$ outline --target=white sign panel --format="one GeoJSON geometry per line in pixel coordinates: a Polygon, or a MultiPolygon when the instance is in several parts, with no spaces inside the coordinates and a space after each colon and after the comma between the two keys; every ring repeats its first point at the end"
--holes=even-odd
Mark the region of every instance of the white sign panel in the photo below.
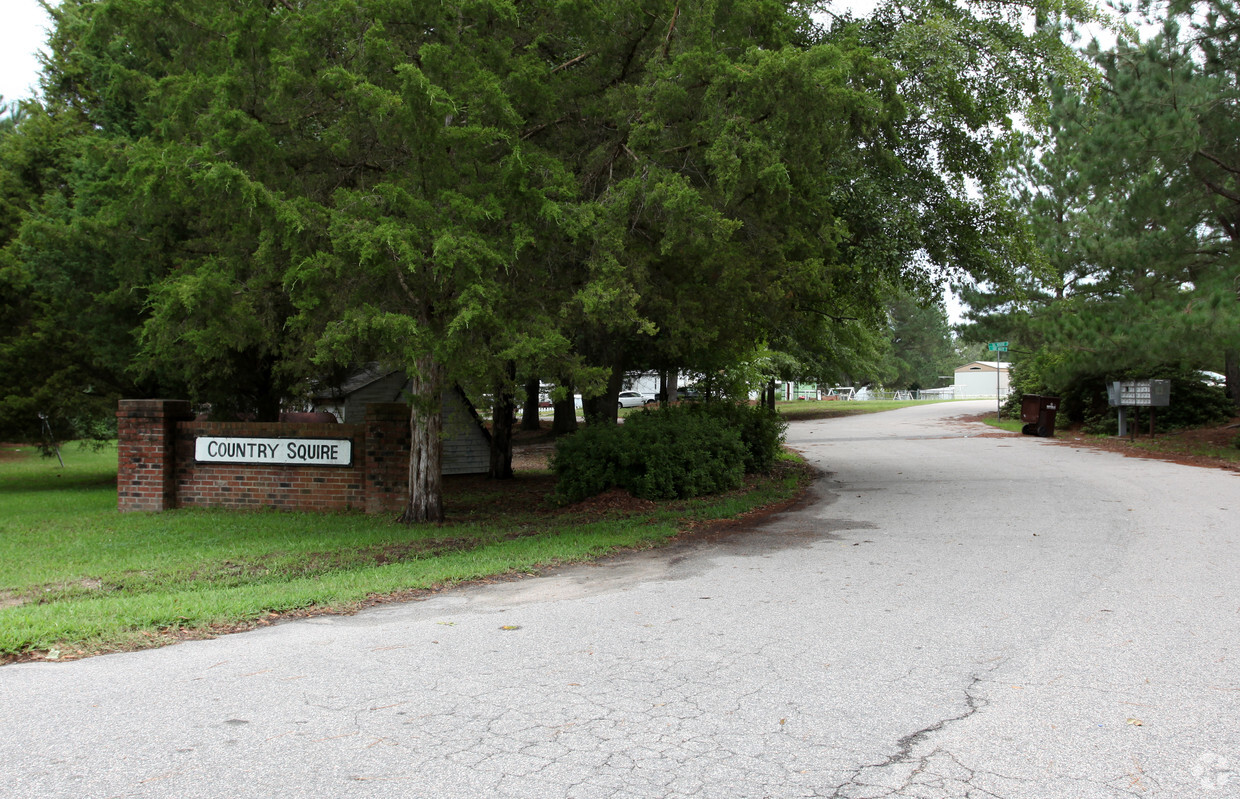
{"type": "Polygon", "coordinates": [[[348,439],[247,438],[237,437],[198,437],[195,442],[195,458],[198,463],[239,463],[269,465],[330,466],[350,466],[352,462],[352,441],[348,439]]]}

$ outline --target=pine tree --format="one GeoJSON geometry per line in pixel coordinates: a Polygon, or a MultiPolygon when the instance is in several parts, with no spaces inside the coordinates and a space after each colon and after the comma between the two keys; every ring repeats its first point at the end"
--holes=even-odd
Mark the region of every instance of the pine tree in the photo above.
{"type": "Polygon", "coordinates": [[[938,386],[942,375],[951,373],[957,365],[954,341],[946,312],[941,302],[934,302],[904,293],[889,304],[890,327],[895,375],[884,384],[895,388],[916,390],[938,386]]]}
{"type": "MultiPolygon", "coordinates": [[[[1109,50],[1095,44],[1088,50],[1102,78],[1094,95],[1059,93],[1049,117],[1051,125],[1013,181],[1039,254],[1014,271],[1021,278],[988,297],[971,294],[971,338],[1015,338],[1049,352],[1050,377],[1060,382],[1171,363],[1194,369],[1226,367],[1232,373],[1240,343],[1240,311],[1235,231],[1240,209],[1237,175],[1238,102],[1236,64],[1218,53],[1229,46],[1235,55],[1235,33],[1223,20],[1236,18],[1231,3],[1211,3],[1209,12],[1190,19],[1188,6],[1173,8],[1158,35],[1145,42],[1121,40],[1109,50]]],[[[1234,398],[1237,380],[1228,378],[1234,398]]]]}

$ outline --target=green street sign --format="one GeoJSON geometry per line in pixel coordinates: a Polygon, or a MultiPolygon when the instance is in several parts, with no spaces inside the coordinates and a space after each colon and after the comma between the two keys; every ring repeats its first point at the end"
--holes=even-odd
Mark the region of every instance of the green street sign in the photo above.
{"type": "Polygon", "coordinates": [[[997,342],[989,343],[988,346],[989,351],[999,351],[1004,352],[1008,351],[1009,346],[1009,342],[1005,341],[1001,342],[997,342]]]}

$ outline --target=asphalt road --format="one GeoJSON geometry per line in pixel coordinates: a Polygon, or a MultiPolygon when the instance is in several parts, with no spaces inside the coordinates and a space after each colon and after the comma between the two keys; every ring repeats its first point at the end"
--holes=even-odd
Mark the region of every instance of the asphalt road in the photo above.
{"type": "Polygon", "coordinates": [[[1240,482],[1235,474],[1118,456],[1025,437],[995,437],[945,418],[989,406],[935,406],[792,426],[789,441],[827,472],[812,503],[748,532],[520,581],[454,591],[353,616],[310,619],[204,642],[74,662],[13,665],[0,669],[0,795],[16,797],[1029,797],[1240,797],[1240,482]]]}

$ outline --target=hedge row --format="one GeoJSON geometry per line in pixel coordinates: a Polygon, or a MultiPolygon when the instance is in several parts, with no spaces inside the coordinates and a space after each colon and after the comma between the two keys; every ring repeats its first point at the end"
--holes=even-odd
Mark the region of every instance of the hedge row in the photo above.
{"type": "Polygon", "coordinates": [[[575,502],[618,485],[637,497],[652,499],[684,498],[725,491],[740,486],[744,474],[771,470],[783,441],[786,424],[777,413],[764,408],[722,402],[685,404],[649,410],[628,416],[622,425],[591,425],[558,442],[551,466],[558,479],[556,493],[561,502],[575,502]]]}

